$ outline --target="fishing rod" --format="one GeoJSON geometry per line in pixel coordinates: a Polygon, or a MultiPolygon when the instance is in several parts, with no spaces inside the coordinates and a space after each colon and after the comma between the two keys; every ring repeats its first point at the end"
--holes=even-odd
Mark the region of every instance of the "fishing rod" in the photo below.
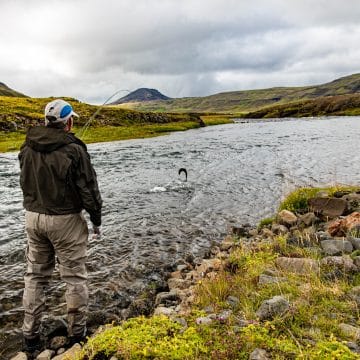
{"type": "Polygon", "coordinates": [[[87,121],[83,126],[78,132],[76,135],[78,138],[82,139],[82,138],[85,134],[91,123],[95,118],[104,106],[116,95],[121,92],[125,92],[130,93],[130,91],[128,90],[118,90],[114,93],[100,106],[98,108],[95,112],[87,121]]]}

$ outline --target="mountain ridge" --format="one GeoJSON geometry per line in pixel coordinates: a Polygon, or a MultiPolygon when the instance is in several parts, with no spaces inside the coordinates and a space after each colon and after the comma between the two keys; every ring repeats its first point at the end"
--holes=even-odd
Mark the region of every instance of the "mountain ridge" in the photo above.
{"type": "Polygon", "coordinates": [[[140,88],[119,99],[110,104],[114,105],[132,102],[144,102],[160,100],[168,100],[171,98],[164,95],[159,91],[157,89],[147,88],[140,88]]]}
{"type": "Polygon", "coordinates": [[[27,96],[23,94],[12,89],[5,84],[6,83],[0,82],[0,96],[20,97],[27,97],[27,96]]]}

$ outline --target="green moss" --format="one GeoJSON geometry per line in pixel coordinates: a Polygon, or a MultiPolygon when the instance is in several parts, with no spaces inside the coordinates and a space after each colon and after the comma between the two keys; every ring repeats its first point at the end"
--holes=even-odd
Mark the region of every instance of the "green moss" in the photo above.
{"type": "Polygon", "coordinates": [[[188,359],[194,359],[206,354],[207,350],[203,340],[194,327],[188,327],[185,331],[181,325],[163,316],[155,316],[151,318],[140,317],[128,320],[121,326],[110,327],[96,337],[89,340],[78,359],[94,359],[96,355],[101,354],[108,356],[114,355],[122,359],[188,359]]]}

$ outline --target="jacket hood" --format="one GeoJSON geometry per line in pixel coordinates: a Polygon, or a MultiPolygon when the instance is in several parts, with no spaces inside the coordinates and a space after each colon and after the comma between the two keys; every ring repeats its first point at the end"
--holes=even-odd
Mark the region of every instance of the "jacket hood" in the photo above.
{"type": "Polygon", "coordinates": [[[26,138],[25,143],[27,145],[34,150],[38,152],[51,152],[56,150],[61,147],[62,147],[71,143],[76,143],[86,148],[85,144],[80,140],[76,138],[74,134],[66,132],[62,129],[39,126],[37,127],[29,128],[26,138]]]}

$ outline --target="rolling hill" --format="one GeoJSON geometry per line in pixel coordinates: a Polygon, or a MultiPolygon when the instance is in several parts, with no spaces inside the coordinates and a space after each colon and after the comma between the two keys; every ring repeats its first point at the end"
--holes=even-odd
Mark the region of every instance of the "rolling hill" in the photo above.
{"type": "Polygon", "coordinates": [[[1,82],[0,83],[0,96],[18,97],[25,97],[27,96],[14,90],[10,88],[5,84],[1,82]]]}
{"type": "Polygon", "coordinates": [[[352,94],[360,92],[360,74],[355,74],[337,79],[331,82],[319,85],[300,87],[276,87],[265,89],[225,92],[203,97],[197,97],[177,98],[165,100],[141,101],[128,102],[117,105],[126,108],[141,111],[166,112],[199,112],[222,113],[234,113],[236,114],[256,111],[269,106],[280,105],[307,100],[316,99],[322,97],[352,94]]]}

